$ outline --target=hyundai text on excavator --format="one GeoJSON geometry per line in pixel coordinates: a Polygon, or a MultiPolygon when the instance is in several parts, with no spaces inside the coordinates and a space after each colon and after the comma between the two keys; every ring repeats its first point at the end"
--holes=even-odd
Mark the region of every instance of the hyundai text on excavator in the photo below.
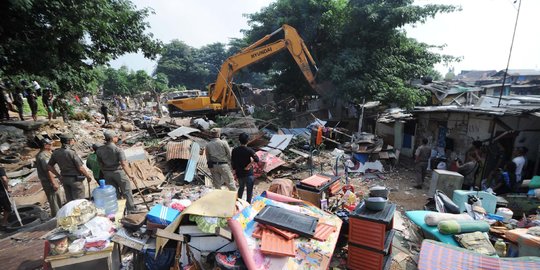
{"type": "Polygon", "coordinates": [[[241,69],[268,57],[282,50],[287,49],[295,60],[311,87],[316,90],[315,75],[318,69],[313,59],[304,42],[295,29],[288,25],[284,24],[283,26],[272,33],[262,38],[224,61],[218,74],[216,82],[210,85],[208,96],[202,96],[169,100],[167,101],[169,112],[172,117],[206,115],[208,116],[223,115],[229,112],[239,111],[241,106],[233,90],[233,75],[241,69]],[[285,37],[269,44],[262,45],[273,36],[282,31],[285,37]]]}

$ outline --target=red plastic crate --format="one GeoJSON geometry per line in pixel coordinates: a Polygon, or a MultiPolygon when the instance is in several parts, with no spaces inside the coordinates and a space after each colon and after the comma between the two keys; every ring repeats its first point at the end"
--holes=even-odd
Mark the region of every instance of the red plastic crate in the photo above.
{"type": "Polygon", "coordinates": [[[388,224],[384,224],[380,223],[372,222],[366,220],[354,218],[349,218],[349,242],[365,246],[379,250],[383,250],[385,239],[387,234],[393,227],[393,220],[388,224]]]}
{"type": "Polygon", "coordinates": [[[392,250],[392,241],[394,236],[394,232],[392,229],[385,240],[385,244],[383,250],[375,250],[371,248],[363,246],[350,243],[348,247],[348,256],[347,267],[350,269],[374,270],[387,269],[391,263],[387,263],[390,259],[392,250]]]}
{"type": "Polygon", "coordinates": [[[375,256],[370,255],[368,250],[366,253],[362,251],[356,252],[357,247],[353,247],[355,253],[353,254],[349,253],[347,265],[347,269],[354,270],[386,270],[390,268],[391,264],[391,255],[384,256],[380,254],[375,256]]]}
{"type": "Polygon", "coordinates": [[[388,204],[384,211],[375,212],[367,210],[362,206],[356,209],[349,217],[349,242],[351,243],[368,247],[378,250],[383,250],[387,233],[393,229],[393,218],[395,207],[395,205],[388,204]]]}

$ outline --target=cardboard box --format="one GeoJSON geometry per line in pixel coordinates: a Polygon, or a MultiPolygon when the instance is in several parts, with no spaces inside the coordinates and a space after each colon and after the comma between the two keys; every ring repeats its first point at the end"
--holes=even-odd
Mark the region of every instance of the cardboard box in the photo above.
{"type": "Polygon", "coordinates": [[[172,223],[180,214],[181,213],[177,210],[172,208],[166,207],[160,204],[158,204],[151,208],[147,215],[148,222],[149,221],[156,224],[164,225],[168,225],[172,223]]]}
{"type": "Polygon", "coordinates": [[[316,206],[320,208],[322,206],[320,205],[322,198],[322,194],[324,191],[315,192],[315,191],[304,189],[299,185],[297,185],[297,187],[298,195],[300,199],[311,203],[316,206]]]}

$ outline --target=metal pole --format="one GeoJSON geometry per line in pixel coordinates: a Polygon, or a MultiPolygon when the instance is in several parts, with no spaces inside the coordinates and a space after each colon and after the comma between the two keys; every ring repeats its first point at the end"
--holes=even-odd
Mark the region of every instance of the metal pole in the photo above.
{"type": "Polygon", "coordinates": [[[497,107],[500,107],[502,97],[505,85],[505,83],[507,75],[513,47],[515,35],[517,27],[520,12],[521,2],[523,1],[519,0],[519,4],[518,6],[516,18],[514,27],[512,39],[509,53],[506,67],[504,75],[499,98],[498,105],[497,107]]]}

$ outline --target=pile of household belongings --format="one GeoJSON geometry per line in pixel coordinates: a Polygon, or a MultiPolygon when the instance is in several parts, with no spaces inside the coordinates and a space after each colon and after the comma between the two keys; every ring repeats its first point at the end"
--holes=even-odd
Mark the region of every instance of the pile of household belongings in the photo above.
{"type": "Polygon", "coordinates": [[[437,240],[438,242],[426,240],[423,242],[420,254],[419,269],[439,269],[446,265],[452,265],[452,268],[461,269],[536,269],[540,267],[540,221],[536,220],[536,216],[526,217],[519,221],[514,219],[512,210],[504,207],[496,208],[497,202],[496,196],[484,191],[475,191],[455,190],[452,200],[438,190],[435,194],[435,200],[437,204],[437,211],[431,211],[419,210],[406,212],[406,216],[414,223],[419,226],[428,238],[437,240]],[[512,259],[500,259],[497,257],[519,257],[512,259]],[[491,239],[497,239],[493,245],[491,239]]]}
{"type": "Polygon", "coordinates": [[[115,224],[107,217],[101,209],[97,209],[92,202],[84,199],[80,199],[71,201],[64,205],[57,214],[57,227],[46,235],[47,242],[45,248],[45,253],[48,257],[66,254],[70,256],[78,256],[83,255],[88,252],[104,250],[112,247],[111,239],[115,232],[116,228],[115,224]]]}
{"type": "Polygon", "coordinates": [[[251,205],[237,197],[235,192],[220,190],[213,190],[183,210],[179,216],[164,231],[158,231],[156,248],[159,252],[166,250],[169,240],[180,240],[181,249],[180,262],[182,267],[194,267],[194,269],[209,269],[208,267],[238,266],[242,265],[250,269],[274,268],[279,269],[286,267],[292,269],[327,268],[338,238],[342,222],[340,218],[300,200],[269,192],[265,192],[260,196],[255,197],[251,205]]]}

